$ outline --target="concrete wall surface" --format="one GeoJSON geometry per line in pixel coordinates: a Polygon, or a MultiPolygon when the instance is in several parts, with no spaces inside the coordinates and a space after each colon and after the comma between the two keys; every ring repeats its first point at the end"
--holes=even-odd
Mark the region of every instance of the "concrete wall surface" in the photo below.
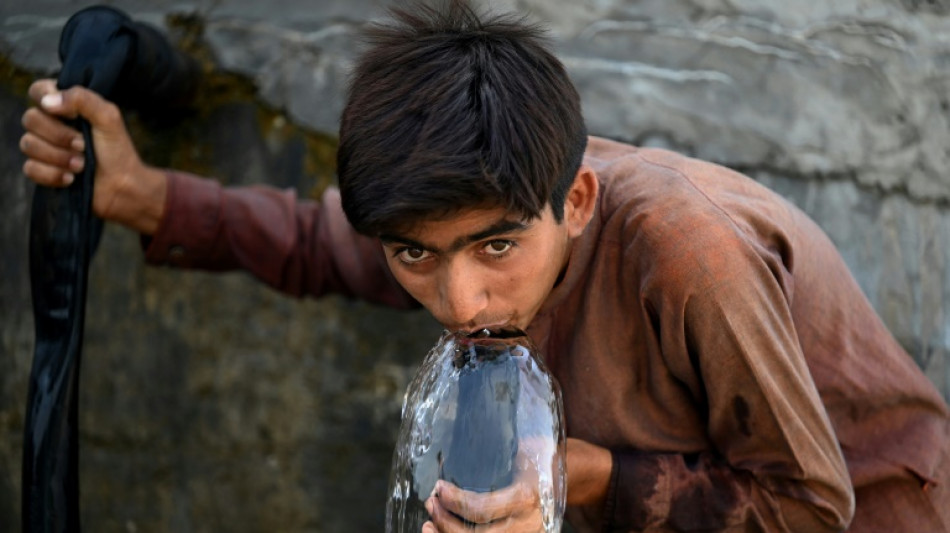
{"type": "MultiPolygon", "coordinates": [[[[950,391],[950,0],[500,0],[489,3],[497,9],[518,9],[549,27],[553,45],[578,85],[591,133],[645,145],[666,147],[731,166],[777,190],[808,212],[837,244],[871,302],[898,339],[947,398],[950,391]]],[[[286,298],[239,273],[212,274],[143,266],[138,235],[109,226],[92,265],[80,398],[81,469],[83,526],[88,531],[309,531],[381,531],[390,458],[404,388],[440,329],[425,313],[398,313],[334,297],[317,301],[286,298]]],[[[334,134],[360,26],[383,15],[386,2],[371,0],[123,0],[110,3],[164,30],[207,69],[198,107],[170,124],[130,115],[129,125],[145,160],[214,177],[227,184],[267,183],[296,189],[301,197],[316,197],[333,178],[334,134]]],[[[57,71],[56,45],[64,20],[89,2],[68,0],[0,0],[0,319],[0,533],[18,530],[24,406],[34,343],[26,244],[32,187],[23,176],[18,145],[28,82],[57,71]]]]}

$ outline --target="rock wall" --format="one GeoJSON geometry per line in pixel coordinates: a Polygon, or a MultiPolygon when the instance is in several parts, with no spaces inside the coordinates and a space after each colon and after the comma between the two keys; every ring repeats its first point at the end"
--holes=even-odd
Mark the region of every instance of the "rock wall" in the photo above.
{"type": "MultiPolygon", "coordinates": [[[[839,2],[756,0],[515,0],[492,2],[498,9],[517,8],[551,27],[552,42],[580,88],[591,133],[643,144],[668,147],[737,168],[781,192],[812,215],[839,246],[865,292],[893,332],[946,397],[950,395],[950,115],[950,4],[945,0],[844,0],[839,2]]],[[[403,391],[419,360],[438,335],[438,326],[422,313],[401,314],[337,298],[301,301],[283,297],[240,274],[215,275],[143,266],[137,235],[110,226],[92,266],[81,388],[81,466],[83,526],[89,531],[380,531],[389,461],[403,391]]],[[[187,2],[129,0],[113,2],[137,19],[157,24],[206,66],[199,110],[177,118],[174,127],[132,116],[129,122],[146,161],[209,175],[230,185],[263,182],[296,189],[301,197],[317,197],[333,176],[334,137],[349,65],[358,48],[354,38],[363,22],[381,15],[384,1],[206,0],[187,2]]],[[[18,529],[23,416],[33,339],[26,250],[31,187],[22,176],[17,145],[27,83],[57,69],[56,44],[64,20],[86,3],[61,0],[0,1],[0,309],[0,532],[18,529]]]]}

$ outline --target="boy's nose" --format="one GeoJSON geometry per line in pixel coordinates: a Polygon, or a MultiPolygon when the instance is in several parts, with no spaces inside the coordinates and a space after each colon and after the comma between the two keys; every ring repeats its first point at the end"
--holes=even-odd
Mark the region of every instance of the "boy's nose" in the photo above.
{"type": "Polygon", "coordinates": [[[480,316],[487,306],[488,300],[487,291],[477,274],[477,269],[468,268],[463,265],[449,265],[446,273],[441,281],[440,293],[441,317],[444,326],[450,329],[468,329],[481,325],[478,321],[480,316]]]}

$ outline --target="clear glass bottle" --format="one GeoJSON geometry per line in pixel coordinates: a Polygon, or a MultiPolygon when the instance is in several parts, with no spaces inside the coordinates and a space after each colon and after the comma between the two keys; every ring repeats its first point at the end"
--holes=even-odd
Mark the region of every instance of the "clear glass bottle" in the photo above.
{"type": "Polygon", "coordinates": [[[429,517],[423,503],[432,495],[437,480],[443,479],[473,493],[482,493],[505,489],[515,483],[526,485],[536,491],[541,520],[538,532],[560,533],[565,502],[564,430],[560,389],[543,364],[537,350],[521,330],[483,331],[475,334],[445,332],[427,356],[406,392],[402,412],[402,422],[393,458],[387,514],[387,533],[418,533],[429,517]]]}

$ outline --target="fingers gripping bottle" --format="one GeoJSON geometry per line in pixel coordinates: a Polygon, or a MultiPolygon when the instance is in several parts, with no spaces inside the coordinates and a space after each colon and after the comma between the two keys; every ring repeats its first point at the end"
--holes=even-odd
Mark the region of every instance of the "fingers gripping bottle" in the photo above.
{"type": "MultiPolygon", "coordinates": [[[[554,533],[561,531],[565,501],[564,430],[560,389],[543,364],[537,350],[521,330],[484,331],[474,334],[445,332],[430,351],[406,392],[402,413],[402,421],[394,453],[387,510],[387,533],[418,533],[429,517],[423,503],[432,495],[437,480],[442,479],[474,494],[504,491],[516,484],[534,493],[539,532],[554,533]]],[[[477,525],[459,517],[463,524],[473,528],[477,525]]]]}

